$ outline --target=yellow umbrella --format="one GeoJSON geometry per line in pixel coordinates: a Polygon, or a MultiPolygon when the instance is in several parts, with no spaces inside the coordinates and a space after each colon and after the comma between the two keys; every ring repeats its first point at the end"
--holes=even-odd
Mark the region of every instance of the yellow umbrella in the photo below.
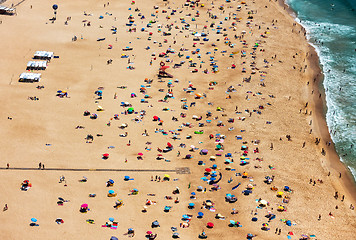
{"type": "Polygon", "coordinates": [[[279,191],[277,194],[277,195],[282,196],[283,194],[283,192],[279,191]]]}

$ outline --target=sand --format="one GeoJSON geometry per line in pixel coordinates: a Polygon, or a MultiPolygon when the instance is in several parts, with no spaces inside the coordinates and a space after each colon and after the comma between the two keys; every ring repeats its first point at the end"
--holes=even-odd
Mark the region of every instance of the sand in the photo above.
{"type": "MultiPolygon", "coordinates": [[[[130,1],[111,2],[103,1],[68,1],[58,4],[57,19],[53,24],[49,19],[53,17],[52,5],[57,2],[36,0],[24,2],[17,6],[16,16],[0,16],[1,41],[0,78],[2,116],[0,120],[2,139],[0,146],[2,168],[9,162],[10,169],[1,169],[0,205],[8,204],[9,209],[0,214],[1,228],[0,239],[57,239],[109,239],[113,235],[122,240],[129,227],[135,228],[135,238],[143,239],[148,229],[158,234],[157,239],[170,239],[172,235],[171,226],[177,227],[182,239],[196,239],[203,228],[210,239],[227,239],[246,238],[247,233],[257,234],[256,239],[285,239],[289,232],[293,232],[292,239],[299,239],[302,234],[315,234],[318,239],[352,239],[355,227],[355,212],[348,207],[355,204],[355,192],[353,182],[335,154],[333,145],[326,144],[330,139],[322,112],[322,105],[317,86],[320,75],[316,55],[305,39],[304,31],[293,19],[285,7],[277,2],[246,1],[246,5],[237,0],[231,3],[202,1],[194,10],[181,6],[185,1],[137,1],[133,6],[130,1]],[[59,57],[51,60],[39,83],[19,83],[18,77],[37,50],[53,51],[59,57]],[[170,45],[177,53],[169,55],[168,72],[173,75],[173,97],[161,103],[167,91],[167,77],[160,82],[157,75],[161,59],[158,54],[166,51],[170,45]],[[219,191],[209,191],[211,186],[201,180],[205,169],[216,163],[223,176],[219,191]],[[182,30],[181,16],[190,24],[190,31],[201,32],[206,24],[209,42],[200,40],[195,48],[189,30],[182,30]],[[137,112],[145,110],[146,114],[139,123],[132,120],[140,114],[122,114],[121,102],[130,102],[137,112]],[[282,204],[272,186],[281,190],[287,185],[294,191],[283,193],[291,198],[288,204],[282,204]],[[214,139],[209,139],[209,134],[225,134],[224,151],[216,151],[214,139]],[[146,78],[154,80],[147,89],[148,103],[139,103],[144,95],[138,91],[146,78]],[[171,161],[157,160],[157,148],[164,149],[168,141],[174,146],[173,151],[161,154],[171,161]],[[249,164],[240,167],[241,145],[249,146],[249,164]],[[120,223],[117,230],[100,227],[112,216],[120,223]],[[269,224],[270,231],[261,231],[262,223],[269,221],[265,216],[270,211],[277,215],[269,224]],[[180,228],[182,214],[193,214],[189,228],[180,228]],[[235,162],[229,165],[237,171],[227,171],[224,162],[226,153],[231,153],[235,162]],[[233,11],[240,19],[234,32],[231,24],[234,20],[223,20],[233,11]],[[216,212],[201,209],[202,203],[208,199],[215,203],[216,212]],[[208,56],[215,56],[219,69],[219,73],[212,73],[208,56]],[[136,31],[129,33],[127,24],[130,13],[135,17],[136,31]],[[162,32],[169,32],[164,26],[159,33],[156,25],[174,24],[170,36],[162,36],[162,32]],[[151,181],[151,177],[164,175],[169,173],[171,180],[162,182],[151,181]],[[21,181],[29,179],[33,187],[26,191],[20,191],[21,181]],[[249,183],[255,184],[252,195],[246,196],[241,193],[249,183]],[[227,193],[235,194],[239,200],[235,203],[227,203],[224,198],[227,193]],[[158,202],[145,213],[141,213],[147,199],[158,202]],[[215,33],[219,21],[224,21],[223,28],[227,28],[226,35],[215,33]],[[147,29],[147,22],[156,18],[151,15],[159,5],[157,22],[147,29]],[[88,203],[91,210],[85,214],[78,212],[82,203],[88,203]],[[168,7],[179,10],[168,20],[162,10],[172,11],[168,7]],[[118,197],[124,201],[124,206],[116,210],[112,207],[118,197]],[[271,203],[267,207],[257,208],[259,197],[271,203]],[[82,116],[86,110],[99,115],[95,120],[82,116]],[[178,140],[172,140],[173,134],[168,131],[182,128],[178,140]],[[197,102],[187,110],[182,109],[181,98],[187,98],[187,105],[197,102]],[[243,227],[228,228],[229,220],[239,221],[243,227]],[[37,168],[40,161],[47,170],[22,170],[13,168],[37,168]],[[245,30],[244,39],[248,45],[243,46],[233,35],[241,36],[245,30]],[[189,168],[191,174],[180,174],[174,170],[183,167],[189,168]],[[196,89],[192,94],[182,90],[191,83],[196,89]],[[272,185],[264,184],[265,176],[275,176],[272,185]],[[119,194],[116,198],[107,198],[107,192],[112,189],[119,194]],[[57,206],[58,197],[71,200],[62,206],[57,206]],[[153,230],[150,223],[157,219],[162,227],[153,230]],[[68,91],[68,97],[58,98],[57,90],[68,91]],[[103,87],[103,99],[98,99],[94,92],[103,87]],[[188,68],[187,54],[198,66],[188,68]],[[38,219],[38,227],[28,226],[32,217],[38,219]],[[109,178],[115,180],[114,186],[108,189],[105,185],[109,178]],[[141,20],[134,10],[136,6],[147,19],[141,20]],[[162,127],[151,119],[158,115],[163,121],[162,127]],[[206,111],[212,111],[211,124],[206,122],[206,111]],[[214,20],[208,18],[207,9],[220,18],[214,20]],[[96,169],[119,169],[136,171],[93,171],[96,169]],[[223,43],[226,36],[235,46],[231,48],[223,43]],[[139,194],[134,196],[128,195],[132,188],[138,188],[139,194]],[[275,211],[280,203],[288,209],[284,212],[275,211]],[[201,60],[190,52],[200,48],[201,60]],[[94,135],[94,141],[88,144],[85,138],[89,134],[94,135]],[[220,212],[227,220],[215,220],[216,213],[220,212]],[[235,173],[248,172],[250,178],[242,178],[235,173]],[[223,154],[213,162],[208,158],[217,153],[223,154]],[[88,169],[92,171],[67,171],[54,169],[88,169]],[[169,134],[155,133],[154,128],[164,129],[169,134]],[[194,99],[196,93],[207,94],[203,99],[194,99]],[[67,186],[58,182],[61,175],[65,176],[67,186]],[[214,222],[215,228],[206,229],[206,222],[214,222]],[[256,74],[251,74],[251,64],[255,60],[256,74]],[[292,220],[293,225],[289,227],[280,219],[292,220]],[[209,149],[208,155],[199,155],[200,149],[209,149]],[[195,191],[199,185],[207,189],[205,193],[195,191]],[[164,206],[174,206],[168,214],[163,211],[164,206]],[[248,15],[253,16],[249,29],[246,25],[248,15]],[[55,223],[55,218],[63,218],[64,224],[59,225],[55,223]],[[191,201],[196,204],[195,210],[186,208],[191,201]],[[181,191],[179,195],[171,194],[178,185],[181,191]],[[195,218],[200,210],[206,215],[201,219],[195,218]],[[173,69],[174,64],[186,61],[180,68],[173,69]],[[188,198],[193,191],[197,193],[195,201],[188,198]],[[224,93],[232,85],[237,92],[224,93]],[[196,146],[199,150],[190,153],[190,145],[196,146]],[[135,179],[129,182],[122,179],[127,175],[135,179]],[[87,224],[85,219],[94,219],[96,224],[87,224]],[[125,58],[120,58],[121,54],[128,54],[131,63],[125,58]],[[111,154],[107,160],[101,159],[104,153],[111,154]],[[252,56],[253,46],[258,41],[259,45],[252,56]],[[191,118],[195,115],[203,118],[199,122],[191,118]],[[137,160],[137,153],[143,153],[143,160],[137,160]],[[83,20],[91,21],[91,26],[84,26],[83,20]],[[117,27],[117,34],[112,34],[111,26],[117,27]],[[192,128],[180,126],[188,122],[192,124],[192,128]],[[124,129],[118,128],[123,122],[129,125],[124,129]],[[281,228],[281,235],[274,234],[276,228],[281,228]],[[314,139],[322,137],[320,144],[316,145],[314,139]],[[231,216],[232,207],[240,212],[231,216]],[[106,110],[96,112],[98,104],[106,110]],[[132,51],[122,51],[127,46],[133,47],[132,51]],[[217,86],[208,86],[211,81],[217,81],[217,86]],[[199,130],[204,130],[204,135],[193,134],[199,130]],[[96,193],[96,198],[88,198],[89,193],[96,193]],[[34,96],[39,97],[38,101],[27,100],[34,96]],[[252,144],[253,140],[260,140],[259,146],[252,144]],[[84,176],[88,178],[87,182],[78,182],[84,176]],[[246,50],[246,57],[241,57],[241,50],[246,50]],[[234,123],[227,123],[228,118],[235,118],[234,123]],[[244,140],[236,140],[235,135],[241,135],[244,140]],[[185,143],[188,148],[179,148],[180,143],[185,143]],[[192,154],[193,159],[183,159],[188,154],[192,154]],[[250,221],[253,216],[259,217],[257,222],[250,221]],[[200,15],[192,22],[197,9],[200,15]],[[196,165],[200,159],[207,165],[196,165]],[[208,26],[215,21],[214,31],[208,26]],[[142,136],[146,128],[150,136],[142,136]],[[164,196],[172,196],[173,200],[165,200],[164,196]],[[242,81],[251,75],[251,82],[242,81]],[[220,119],[225,126],[216,126],[220,119]],[[327,151],[325,156],[321,154],[322,147],[327,151]],[[236,11],[237,5],[242,5],[241,11],[236,11]],[[127,66],[134,66],[135,70],[127,70],[127,66]],[[225,111],[216,111],[216,107],[222,107],[225,111]],[[174,199],[178,196],[180,202],[175,204],[174,199]],[[111,119],[119,113],[119,120],[111,119]],[[66,17],[72,17],[65,26],[66,17]],[[187,114],[185,118],[180,117],[181,112],[187,114]],[[230,189],[241,182],[236,190],[230,189]],[[210,74],[202,73],[206,67],[210,74]],[[44,89],[35,89],[39,85],[43,85],[44,89]],[[333,198],[337,190],[339,199],[333,198]],[[135,93],[137,97],[131,98],[130,93],[135,93]],[[182,46],[189,51],[179,51],[182,46]],[[181,59],[178,52],[186,54],[181,59]],[[224,10],[217,9],[224,3],[224,10]],[[190,73],[195,67],[199,72],[190,73]],[[291,141],[287,140],[286,135],[291,135],[291,141]],[[258,146],[259,153],[252,152],[258,146]],[[204,121],[205,127],[197,126],[204,121]],[[119,137],[126,132],[128,137],[119,137]],[[193,138],[185,139],[189,133],[193,138]],[[179,121],[171,120],[174,115],[179,121]],[[256,14],[248,14],[252,9],[256,14]],[[149,42],[149,32],[153,33],[149,42]],[[170,111],[162,111],[167,106],[170,111]],[[233,57],[228,54],[237,52],[233,57]]],[[[5,6],[11,6],[12,1],[5,1],[5,6]]]]}

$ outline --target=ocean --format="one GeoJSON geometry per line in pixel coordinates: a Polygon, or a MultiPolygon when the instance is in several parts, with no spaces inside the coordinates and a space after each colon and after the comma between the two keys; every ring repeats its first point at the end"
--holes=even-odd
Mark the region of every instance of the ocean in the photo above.
{"type": "Polygon", "coordinates": [[[325,92],[327,109],[326,114],[326,119],[332,139],[335,144],[336,150],[341,160],[348,166],[356,181],[356,84],[356,0],[286,0],[286,2],[296,14],[296,21],[302,24],[307,31],[309,41],[314,47],[319,55],[320,63],[324,76],[323,87],[325,92]]]}

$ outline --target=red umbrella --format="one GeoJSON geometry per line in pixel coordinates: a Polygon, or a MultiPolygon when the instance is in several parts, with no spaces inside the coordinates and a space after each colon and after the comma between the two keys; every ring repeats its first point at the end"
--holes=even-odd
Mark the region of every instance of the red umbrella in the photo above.
{"type": "Polygon", "coordinates": [[[173,147],[171,143],[167,142],[167,146],[171,148],[172,147],[173,147]]]}
{"type": "Polygon", "coordinates": [[[211,222],[208,222],[207,225],[208,228],[213,228],[214,226],[215,225],[211,222]]]}
{"type": "Polygon", "coordinates": [[[152,231],[147,231],[146,234],[152,234],[152,231]]]}
{"type": "Polygon", "coordinates": [[[157,120],[156,121],[160,118],[158,116],[154,116],[153,119],[153,120],[157,120]]]}
{"type": "Polygon", "coordinates": [[[83,204],[82,203],[81,208],[88,208],[88,204],[84,203],[86,204],[83,204]]]}
{"type": "Polygon", "coordinates": [[[206,168],[205,170],[206,172],[210,172],[213,171],[209,168],[206,168]]]}
{"type": "Polygon", "coordinates": [[[104,153],[103,156],[104,157],[108,158],[109,156],[109,154],[108,153],[104,153]]]}
{"type": "Polygon", "coordinates": [[[143,156],[143,153],[138,153],[139,156],[143,156]]]}

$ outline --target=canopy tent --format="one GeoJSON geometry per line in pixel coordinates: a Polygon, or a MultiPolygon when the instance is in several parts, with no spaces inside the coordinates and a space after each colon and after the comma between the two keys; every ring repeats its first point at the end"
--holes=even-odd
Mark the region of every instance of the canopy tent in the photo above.
{"type": "Polygon", "coordinates": [[[45,70],[47,66],[47,61],[29,61],[27,64],[27,68],[25,69],[30,70],[45,70]]]}
{"type": "Polygon", "coordinates": [[[23,73],[21,74],[20,74],[19,78],[19,82],[39,82],[41,78],[41,73],[23,73]]]}
{"type": "Polygon", "coordinates": [[[53,52],[43,51],[36,51],[34,55],[34,59],[50,59],[54,57],[54,53],[53,52]]]}

